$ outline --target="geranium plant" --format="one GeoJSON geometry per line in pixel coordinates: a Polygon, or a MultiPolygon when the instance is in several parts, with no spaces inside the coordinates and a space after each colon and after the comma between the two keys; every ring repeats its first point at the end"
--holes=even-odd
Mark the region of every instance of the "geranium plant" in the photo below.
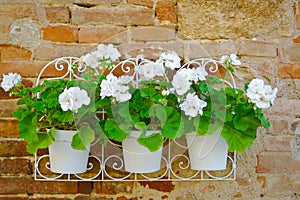
{"type": "Polygon", "coordinates": [[[29,153],[35,153],[38,149],[48,147],[54,140],[54,132],[56,129],[63,130],[76,130],[77,132],[74,136],[72,142],[72,148],[80,150],[84,150],[88,144],[94,140],[95,136],[103,133],[96,117],[95,99],[99,96],[99,86],[93,77],[97,76],[96,68],[111,68],[113,62],[120,57],[119,51],[111,45],[99,45],[96,52],[97,56],[97,60],[87,60],[83,57],[78,63],[73,65],[72,69],[68,69],[70,79],[61,79],[45,80],[33,87],[25,87],[22,83],[22,79],[19,74],[11,73],[4,75],[1,84],[3,89],[19,99],[17,103],[19,107],[12,115],[18,119],[19,136],[27,142],[27,149],[29,153]],[[83,62],[87,63],[86,73],[79,76],[79,74],[85,66],[83,62]]]}
{"type": "MultiPolygon", "coordinates": [[[[256,136],[257,127],[262,126],[266,128],[270,125],[263,114],[262,109],[267,108],[273,104],[277,91],[270,86],[264,85],[263,81],[259,79],[255,79],[249,83],[245,83],[245,90],[236,89],[226,85],[226,76],[230,73],[234,71],[234,67],[241,64],[236,55],[223,56],[217,64],[225,66],[227,72],[220,77],[209,75],[205,66],[200,66],[195,68],[191,65],[185,65],[182,67],[180,59],[176,52],[163,52],[157,61],[151,61],[144,59],[138,59],[128,60],[131,64],[135,62],[138,65],[133,68],[133,73],[120,76],[115,75],[114,71],[118,66],[113,69],[109,74],[100,76],[98,80],[100,85],[100,97],[96,103],[98,109],[104,109],[107,114],[107,118],[99,121],[108,138],[121,142],[130,134],[131,130],[136,129],[141,130],[141,135],[137,139],[139,143],[152,151],[158,150],[163,143],[164,139],[176,139],[187,133],[196,132],[200,135],[211,134],[221,128],[221,134],[226,140],[229,146],[229,151],[244,151],[251,145],[256,136]],[[155,134],[147,135],[146,130],[156,130],[155,134]]],[[[83,57],[87,59],[96,53],[92,53],[83,57]]],[[[120,63],[118,67],[126,67],[126,63],[120,63]]]]}

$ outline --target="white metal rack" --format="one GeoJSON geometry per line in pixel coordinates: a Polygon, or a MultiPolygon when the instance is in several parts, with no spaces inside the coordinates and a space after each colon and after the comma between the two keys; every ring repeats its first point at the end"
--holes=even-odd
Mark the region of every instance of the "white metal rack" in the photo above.
{"type": "MultiPolygon", "coordinates": [[[[228,153],[227,166],[226,170],[218,171],[192,170],[190,167],[190,162],[187,150],[187,146],[184,138],[173,141],[165,140],[161,162],[161,167],[160,171],[153,173],[130,173],[125,171],[121,145],[109,141],[107,145],[103,146],[96,142],[91,145],[90,155],[87,172],[82,174],[58,174],[50,171],[50,167],[49,156],[46,150],[40,150],[36,153],[34,161],[34,179],[41,181],[171,181],[188,181],[211,180],[236,180],[236,152],[228,153]]],[[[80,78],[73,70],[73,65],[79,63],[79,58],[73,57],[62,57],[49,62],[41,71],[37,79],[37,84],[41,84],[43,75],[49,69],[61,72],[61,76],[48,78],[48,80],[67,78],[80,78]]],[[[226,68],[219,62],[215,60],[206,58],[199,58],[186,63],[181,67],[191,67],[204,66],[210,74],[219,73],[219,67],[226,68]]],[[[129,58],[117,64],[111,72],[112,74],[116,69],[120,69],[124,73],[132,73],[131,70],[138,68],[141,63],[151,62],[150,60],[138,58],[129,58]]],[[[229,72],[229,80],[224,80],[226,84],[235,88],[236,84],[233,75],[229,72]]],[[[86,66],[82,66],[76,71],[83,72],[86,70],[86,66]]]]}

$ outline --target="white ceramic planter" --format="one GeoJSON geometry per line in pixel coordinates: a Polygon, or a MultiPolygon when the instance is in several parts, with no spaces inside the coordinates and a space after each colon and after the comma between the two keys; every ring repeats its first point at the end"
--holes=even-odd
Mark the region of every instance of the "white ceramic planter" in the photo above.
{"type": "Polygon", "coordinates": [[[224,138],[220,136],[220,132],[218,129],[214,134],[210,135],[199,136],[194,133],[189,134],[186,136],[188,148],[189,156],[191,164],[191,169],[198,170],[222,170],[226,169],[227,162],[228,146],[224,138]]]}
{"type": "MultiPolygon", "coordinates": [[[[132,131],[130,135],[122,141],[123,153],[124,159],[125,171],[136,173],[148,173],[155,172],[160,170],[162,151],[162,146],[158,151],[154,152],[149,151],[146,147],[140,145],[137,141],[137,139],[141,133],[140,131],[132,131]]],[[[152,135],[150,134],[155,133],[155,131],[147,131],[147,135],[152,135]]]]}
{"type": "Polygon", "coordinates": [[[82,173],[86,172],[87,168],[87,164],[89,155],[90,145],[88,145],[86,150],[76,150],[71,147],[71,143],[73,135],[75,135],[76,131],[56,130],[55,133],[55,141],[49,146],[50,164],[50,169],[52,172],[68,174],[75,174],[82,173]]]}

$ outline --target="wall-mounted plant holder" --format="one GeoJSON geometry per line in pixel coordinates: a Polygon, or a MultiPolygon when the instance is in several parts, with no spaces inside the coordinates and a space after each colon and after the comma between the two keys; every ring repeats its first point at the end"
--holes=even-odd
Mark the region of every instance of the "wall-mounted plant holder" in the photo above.
{"type": "MultiPolygon", "coordinates": [[[[97,139],[91,146],[87,170],[85,173],[77,174],[65,174],[52,172],[50,166],[50,162],[48,150],[43,149],[38,151],[35,155],[34,164],[34,179],[40,181],[44,180],[51,181],[163,181],[178,180],[182,181],[213,180],[236,180],[236,152],[228,153],[226,148],[224,153],[225,157],[225,164],[218,168],[198,168],[191,164],[191,156],[188,148],[192,146],[185,136],[175,140],[165,140],[162,149],[161,157],[158,159],[160,163],[160,168],[154,172],[128,172],[125,167],[124,158],[124,154],[122,144],[115,142],[109,140],[105,146],[101,145],[97,139]]],[[[79,63],[79,58],[73,57],[62,57],[49,62],[42,70],[37,79],[37,85],[43,81],[44,74],[49,70],[57,70],[60,76],[45,79],[50,80],[68,78],[80,78],[80,73],[85,71],[87,67],[78,68],[76,74],[73,70],[73,65],[79,63]]],[[[212,59],[200,58],[188,62],[182,67],[193,67],[204,66],[207,71],[211,74],[222,75],[226,69],[221,63],[212,59]],[[218,70],[222,67],[222,71],[218,70]]],[[[121,70],[121,74],[133,73],[129,70],[138,68],[141,63],[146,63],[151,61],[139,58],[129,58],[129,59],[119,62],[112,71],[117,70],[121,70]]],[[[199,158],[200,162],[205,158],[211,154],[216,154],[214,149],[218,143],[224,143],[220,134],[211,142],[211,147],[206,154],[201,151],[204,147],[200,144],[197,157],[199,158]]],[[[235,81],[232,74],[229,72],[227,78],[224,82],[234,89],[236,86],[235,81]]],[[[101,118],[105,116],[105,111],[99,113],[101,118]]],[[[137,152],[138,156],[142,156],[143,153],[137,152]]],[[[214,158],[213,160],[204,162],[214,162],[214,158]]],[[[209,140],[205,139],[207,144],[209,140]]],[[[139,162],[146,162],[145,160],[139,162]]],[[[136,165],[141,164],[137,162],[136,165]]]]}

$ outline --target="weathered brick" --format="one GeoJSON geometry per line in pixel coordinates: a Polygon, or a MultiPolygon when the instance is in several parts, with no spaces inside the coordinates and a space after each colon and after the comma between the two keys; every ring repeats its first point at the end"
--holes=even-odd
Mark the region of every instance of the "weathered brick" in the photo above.
{"type": "Polygon", "coordinates": [[[38,182],[33,180],[32,177],[9,177],[3,178],[5,177],[0,177],[0,194],[73,194],[78,192],[78,186],[76,182],[43,182],[38,182]]]}
{"type": "Polygon", "coordinates": [[[30,160],[26,159],[19,158],[17,159],[1,159],[0,162],[0,175],[4,176],[11,175],[30,175],[31,173],[32,167],[30,163],[30,160]]]}
{"type": "Polygon", "coordinates": [[[17,47],[19,46],[7,45],[0,45],[0,60],[3,61],[11,61],[16,60],[14,61],[25,60],[30,60],[31,58],[32,52],[29,50],[25,48],[17,47]]]}
{"type": "Polygon", "coordinates": [[[0,42],[1,44],[5,44],[9,43],[10,39],[9,38],[9,34],[8,34],[10,29],[10,25],[12,25],[6,21],[1,21],[0,19],[0,42]]]}
{"type": "Polygon", "coordinates": [[[17,3],[13,4],[7,4],[0,6],[0,21],[3,21],[8,20],[8,21],[16,19],[25,18],[38,19],[36,8],[37,7],[33,4],[26,4],[17,3]]]}
{"type": "Polygon", "coordinates": [[[96,45],[72,44],[66,43],[68,44],[54,43],[42,43],[39,47],[34,50],[33,54],[33,58],[36,60],[41,60],[48,61],[53,60],[60,57],[68,56],[72,56],[79,57],[89,52],[90,52],[96,48],[96,45]]]}
{"type": "Polygon", "coordinates": [[[300,79],[300,64],[292,64],[280,63],[278,70],[278,77],[281,78],[285,78],[300,79]]]}
{"type": "Polygon", "coordinates": [[[26,149],[26,142],[21,140],[11,140],[0,138],[0,156],[3,157],[17,157],[28,156],[29,154],[26,149]]]}
{"type": "Polygon", "coordinates": [[[145,6],[152,8],[154,4],[154,0],[128,0],[128,4],[129,3],[136,5],[140,5],[145,6]]]}
{"type": "Polygon", "coordinates": [[[47,20],[48,20],[53,23],[69,23],[70,19],[70,12],[68,8],[66,7],[47,7],[45,8],[46,16],[47,20]]]}
{"type": "Polygon", "coordinates": [[[151,59],[158,59],[160,54],[163,52],[168,51],[166,50],[176,51],[181,58],[183,57],[184,50],[184,46],[182,42],[150,42],[152,43],[135,44],[137,43],[127,44],[122,44],[118,46],[118,48],[122,56],[126,58],[130,57],[143,56],[144,58],[151,59]]]}
{"type": "Polygon", "coordinates": [[[256,169],[257,173],[279,172],[300,172],[300,160],[298,160],[294,158],[290,155],[286,155],[278,154],[272,155],[264,154],[262,155],[258,155],[257,158],[257,167],[256,169]]]}
{"type": "Polygon", "coordinates": [[[153,25],[153,12],[151,9],[132,6],[126,5],[121,5],[117,7],[106,6],[102,6],[89,8],[84,8],[76,6],[71,6],[71,17],[72,15],[71,22],[76,25],[83,24],[92,24],[107,23],[121,25],[153,25]]]}
{"type": "Polygon", "coordinates": [[[279,46],[275,43],[262,41],[246,40],[242,40],[239,45],[239,49],[238,54],[241,55],[251,56],[266,57],[276,57],[277,55],[277,46],[279,46]]]}
{"type": "Polygon", "coordinates": [[[275,135],[285,134],[289,133],[289,128],[288,121],[283,119],[271,119],[270,122],[271,123],[270,132],[271,133],[275,135]]]}
{"type": "Polygon", "coordinates": [[[300,114],[300,100],[296,99],[277,98],[275,100],[274,106],[271,107],[265,110],[266,115],[271,114],[281,116],[299,116],[300,114]]]}
{"type": "MultiPolygon", "coordinates": [[[[98,4],[113,4],[113,5],[121,3],[121,0],[100,0],[102,1],[96,0],[74,0],[71,2],[75,2],[73,3],[78,4],[84,7],[84,6],[98,4]]],[[[58,3],[58,2],[62,4],[65,4],[70,3],[70,0],[39,0],[40,3],[46,3],[50,4],[51,2],[51,4],[58,3]]]]}
{"type": "Polygon", "coordinates": [[[286,136],[284,137],[275,136],[271,136],[269,137],[265,137],[263,141],[264,146],[264,150],[268,151],[279,152],[290,152],[293,150],[292,145],[292,144],[295,139],[295,137],[286,136]]]}
{"type": "Polygon", "coordinates": [[[14,119],[10,119],[2,118],[0,120],[0,137],[11,138],[18,138],[19,136],[18,126],[17,125],[18,121],[14,119]]]}
{"type": "Polygon", "coordinates": [[[94,189],[96,193],[107,194],[111,195],[115,194],[124,193],[131,194],[132,192],[133,186],[133,182],[95,182],[94,185],[94,189]]]}
{"type": "Polygon", "coordinates": [[[114,26],[84,26],[79,28],[78,37],[79,43],[123,43],[127,42],[127,29],[122,27],[114,26]]]}
{"type": "Polygon", "coordinates": [[[1,118],[6,117],[12,117],[12,112],[16,110],[18,107],[16,103],[17,100],[16,99],[2,100],[1,97],[1,91],[0,93],[0,116],[1,118]]]}
{"type": "Polygon", "coordinates": [[[192,59],[204,57],[218,57],[218,58],[223,55],[236,54],[237,54],[237,49],[235,44],[233,41],[215,42],[200,42],[194,41],[188,46],[190,46],[189,51],[189,59],[192,59]]]}
{"type": "Polygon", "coordinates": [[[298,199],[299,195],[300,181],[300,175],[298,174],[290,174],[287,173],[283,174],[274,174],[267,176],[266,187],[266,191],[268,195],[276,197],[275,199],[282,199],[278,196],[283,194],[284,196],[289,197],[287,196],[294,197],[292,196],[296,197],[293,199],[298,199]]]}
{"type": "Polygon", "coordinates": [[[171,23],[176,23],[177,21],[177,17],[175,9],[175,5],[173,1],[158,1],[156,5],[156,10],[155,8],[157,18],[161,21],[167,20],[168,21],[173,22],[171,23]]]}
{"type": "Polygon", "coordinates": [[[85,194],[90,194],[92,191],[93,183],[91,182],[78,182],[78,193],[85,194]]]}
{"type": "Polygon", "coordinates": [[[132,40],[137,41],[166,41],[175,40],[176,34],[175,36],[175,32],[174,28],[173,30],[168,28],[158,27],[142,27],[140,28],[135,28],[131,30],[131,32],[132,40]]]}
{"type": "Polygon", "coordinates": [[[300,63],[300,45],[298,44],[291,44],[285,43],[285,44],[281,53],[281,62],[286,63],[300,63]]]}
{"type": "Polygon", "coordinates": [[[43,31],[43,39],[45,40],[49,40],[55,42],[77,42],[78,40],[78,28],[74,26],[64,26],[58,25],[60,26],[49,26],[42,29],[43,31]]]}

